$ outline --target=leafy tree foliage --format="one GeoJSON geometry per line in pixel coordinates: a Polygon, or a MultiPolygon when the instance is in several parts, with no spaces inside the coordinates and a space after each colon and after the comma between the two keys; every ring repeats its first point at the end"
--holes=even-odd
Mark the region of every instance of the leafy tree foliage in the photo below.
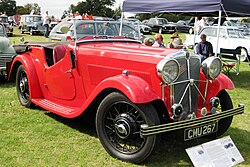
{"type": "Polygon", "coordinates": [[[10,16],[14,15],[16,11],[16,1],[14,0],[0,0],[0,11],[3,13],[5,13],[10,16]]]}
{"type": "Polygon", "coordinates": [[[114,16],[116,20],[120,18],[121,16],[121,14],[122,10],[120,5],[119,7],[114,10],[114,16]]]}
{"type": "Polygon", "coordinates": [[[91,14],[95,16],[99,16],[112,17],[114,16],[114,11],[109,7],[112,6],[115,2],[115,0],[85,0],[87,1],[78,2],[78,4],[76,6],[72,4],[71,5],[69,10],[73,13],[77,11],[81,14],[83,14],[87,13],[91,14]]]}
{"type": "Polygon", "coordinates": [[[39,5],[36,3],[28,3],[23,6],[17,6],[16,10],[16,14],[22,15],[25,14],[30,14],[33,9],[34,13],[35,14],[39,14],[41,9],[39,5]]]}
{"type": "Polygon", "coordinates": [[[29,9],[22,6],[17,6],[16,9],[16,14],[19,15],[29,14],[30,13],[29,9]]]}

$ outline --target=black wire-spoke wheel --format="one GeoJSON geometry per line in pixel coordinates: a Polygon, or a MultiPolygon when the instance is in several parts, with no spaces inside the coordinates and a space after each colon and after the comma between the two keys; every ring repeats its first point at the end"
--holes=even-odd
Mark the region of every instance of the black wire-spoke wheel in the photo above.
{"type": "Polygon", "coordinates": [[[144,124],[151,125],[160,124],[159,118],[155,110],[152,105],[148,104],[136,105],[133,103],[123,95],[115,92],[108,95],[101,103],[98,109],[96,119],[96,127],[98,136],[102,144],[109,154],[114,157],[118,158],[122,160],[131,162],[136,163],[142,162],[144,160],[150,155],[154,148],[158,136],[152,136],[144,138],[140,136],[140,125],[144,124]]]}
{"type": "Polygon", "coordinates": [[[20,65],[17,71],[16,80],[16,86],[18,98],[20,102],[23,106],[28,107],[28,108],[32,106],[32,103],[30,99],[30,93],[29,89],[27,73],[26,72],[23,65],[20,65]]]}
{"type": "MultiPolygon", "coordinates": [[[[224,90],[223,90],[219,92],[217,96],[220,100],[220,104],[217,109],[219,112],[223,112],[230,109],[233,109],[233,105],[230,97],[226,91],[224,90]]],[[[220,136],[224,134],[229,128],[232,122],[233,118],[233,116],[229,116],[231,117],[224,118],[220,120],[219,119],[218,126],[218,131],[215,133],[208,136],[210,138],[215,138],[220,136]]]]}

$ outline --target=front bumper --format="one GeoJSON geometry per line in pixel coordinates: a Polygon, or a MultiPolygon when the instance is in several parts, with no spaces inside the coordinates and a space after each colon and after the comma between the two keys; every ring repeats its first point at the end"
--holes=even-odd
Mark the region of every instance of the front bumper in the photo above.
{"type": "Polygon", "coordinates": [[[15,56],[14,52],[13,54],[6,53],[2,53],[1,55],[0,53],[0,62],[4,63],[11,62],[15,56]]]}
{"type": "Polygon", "coordinates": [[[176,122],[164,124],[159,125],[149,126],[145,124],[141,125],[141,130],[140,132],[142,137],[146,137],[152,135],[154,135],[166,132],[178,130],[192,127],[208,123],[232,116],[244,113],[244,106],[243,104],[239,104],[239,107],[237,108],[224,111],[223,112],[210,115],[199,118],[188,120],[176,122]]]}
{"type": "Polygon", "coordinates": [[[10,63],[13,59],[15,55],[13,54],[0,54],[0,71],[5,71],[6,69],[6,63],[10,63]]]}

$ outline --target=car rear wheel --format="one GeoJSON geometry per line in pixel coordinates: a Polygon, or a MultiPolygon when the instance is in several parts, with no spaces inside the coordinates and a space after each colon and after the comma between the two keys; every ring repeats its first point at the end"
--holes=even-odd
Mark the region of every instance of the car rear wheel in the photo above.
{"type": "Polygon", "coordinates": [[[28,79],[27,74],[23,65],[20,65],[17,71],[16,80],[16,86],[18,98],[21,104],[26,107],[29,108],[31,108],[33,105],[32,101],[31,103],[30,94],[28,82],[28,79]]]}
{"type": "MultiPolygon", "coordinates": [[[[223,91],[219,92],[217,96],[220,100],[220,106],[217,108],[221,110],[221,112],[228,110],[233,108],[233,105],[230,97],[226,91],[225,90],[221,90],[223,91]]],[[[215,138],[220,136],[224,134],[229,128],[232,122],[233,118],[233,116],[232,116],[219,120],[218,125],[218,131],[215,133],[211,135],[209,135],[209,138],[215,138]]]]}
{"type": "Polygon", "coordinates": [[[31,28],[30,30],[30,34],[31,36],[34,35],[34,32],[31,28]]]}
{"type": "Polygon", "coordinates": [[[237,55],[236,55],[241,62],[247,61],[247,58],[248,54],[246,49],[244,48],[237,48],[240,49],[241,54],[237,55]]]}
{"type": "Polygon", "coordinates": [[[163,31],[162,27],[160,27],[158,32],[160,33],[158,34],[162,34],[163,32],[163,31]]]}
{"type": "Polygon", "coordinates": [[[154,108],[151,104],[143,104],[137,105],[133,103],[126,97],[120,93],[114,92],[105,97],[98,108],[96,119],[96,128],[99,139],[103,146],[110,155],[114,157],[122,160],[131,162],[135,163],[139,163],[146,159],[150,155],[154,148],[157,140],[158,136],[154,135],[149,137],[143,138],[140,135],[140,125],[143,124],[151,125],[155,125],[160,123],[157,113],[154,108]]]}
{"type": "Polygon", "coordinates": [[[190,28],[189,30],[189,34],[193,34],[193,28],[190,28]]]}

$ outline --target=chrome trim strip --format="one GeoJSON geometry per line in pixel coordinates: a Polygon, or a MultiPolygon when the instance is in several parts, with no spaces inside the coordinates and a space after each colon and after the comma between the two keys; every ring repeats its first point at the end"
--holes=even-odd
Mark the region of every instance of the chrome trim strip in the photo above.
{"type": "Polygon", "coordinates": [[[163,83],[161,83],[161,87],[162,91],[161,89],[162,93],[162,100],[164,103],[165,90],[165,84],[163,83]]]}
{"type": "Polygon", "coordinates": [[[190,82],[191,84],[190,80],[191,82],[191,76],[190,71],[191,73],[190,66],[190,57],[188,57],[187,60],[187,67],[188,75],[188,79],[190,83],[188,84],[189,88],[189,114],[193,113],[192,112],[192,98],[191,94],[192,94],[191,86],[190,82]]]}
{"type": "MultiPolygon", "coordinates": [[[[207,78],[205,88],[204,97],[206,100],[207,95],[208,85],[209,80],[207,78]]],[[[204,105],[206,101],[204,101],[203,103],[204,105]]]]}
{"type": "Polygon", "coordinates": [[[158,125],[150,126],[144,125],[146,124],[141,125],[141,131],[140,129],[141,136],[145,137],[147,136],[154,135],[166,132],[182,129],[187,128],[194,126],[205,124],[210,122],[217,121],[221,119],[236,115],[244,113],[244,105],[237,108],[224,111],[220,113],[218,113],[211,115],[190,120],[181,121],[177,122],[170,123],[158,125]]]}

